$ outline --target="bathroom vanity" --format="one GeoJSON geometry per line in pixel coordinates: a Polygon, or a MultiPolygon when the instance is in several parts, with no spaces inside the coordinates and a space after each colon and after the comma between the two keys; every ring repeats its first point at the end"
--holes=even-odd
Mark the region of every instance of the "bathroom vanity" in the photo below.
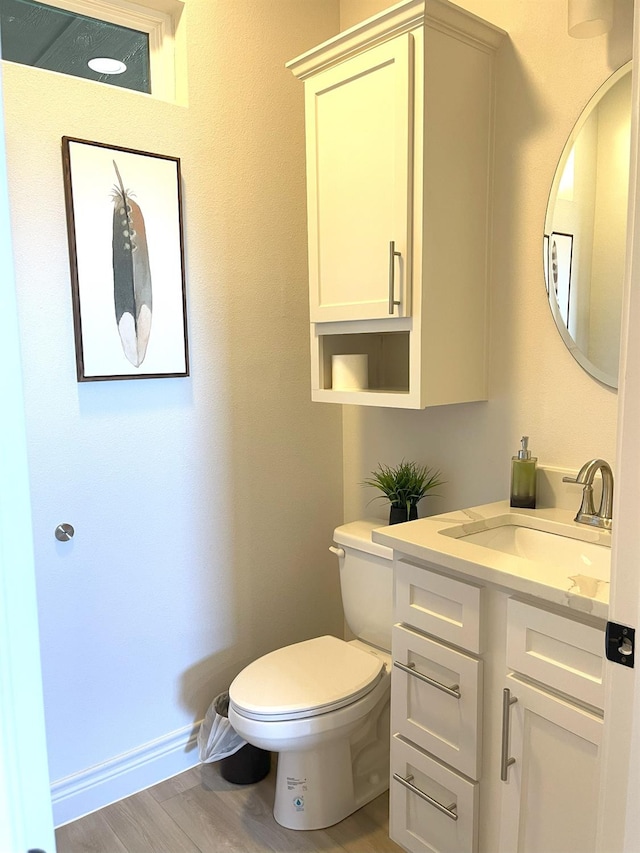
{"type": "Polygon", "coordinates": [[[608,608],[610,533],[573,522],[574,512],[561,509],[516,510],[501,502],[375,530],[373,539],[394,549],[395,581],[391,730],[390,836],[411,853],[434,851],[457,853],[539,853],[558,849],[566,853],[587,853],[595,848],[600,743],[603,725],[604,634],[608,608]]]}

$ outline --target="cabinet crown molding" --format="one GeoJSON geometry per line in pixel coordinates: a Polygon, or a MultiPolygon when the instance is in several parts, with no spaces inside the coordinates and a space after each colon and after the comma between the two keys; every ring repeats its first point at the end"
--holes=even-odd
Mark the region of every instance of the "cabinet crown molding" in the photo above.
{"type": "Polygon", "coordinates": [[[303,80],[352,56],[404,32],[409,31],[425,24],[441,30],[457,33],[458,37],[476,42],[479,48],[495,50],[507,33],[496,26],[446,0],[401,0],[403,1],[344,31],[286,63],[286,67],[299,79],[303,80]]]}

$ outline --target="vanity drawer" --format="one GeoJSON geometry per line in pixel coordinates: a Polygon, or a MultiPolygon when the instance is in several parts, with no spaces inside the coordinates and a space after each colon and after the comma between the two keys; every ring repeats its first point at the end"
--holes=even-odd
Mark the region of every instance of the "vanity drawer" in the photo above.
{"type": "Polygon", "coordinates": [[[469,781],[424,753],[394,736],[391,747],[390,816],[390,837],[411,853],[473,853],[477,850],[478,822],[478,783],[469,781]]]}
{"type": "Polygon", "coordinates": [[[599,709],[604,708],[604,630],[588,625],[512,598],[508,600],[507,621],[507,667],[541,683],[599,709]]]}
{"type": "Polygon", "coordinates": [[[471,778],[478,779],[480,775],[481,731],[482,662],[477,659],[399,625],[393,628],[392,644],[394,664],[392,676],[392,732],[399,734],[471,778]]]}
{"type": "Polygon", "coordinates": [[[395,598],[395,619],[476,654],[480,653],[480,588],[476,586],[433,572],[404,560],[399,560],[396,565],[395,598]]]}

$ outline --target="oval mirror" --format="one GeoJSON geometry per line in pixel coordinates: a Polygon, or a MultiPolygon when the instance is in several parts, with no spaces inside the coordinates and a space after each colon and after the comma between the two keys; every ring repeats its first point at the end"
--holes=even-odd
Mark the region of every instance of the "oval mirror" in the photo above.
{"type": "Polygon", "coordinates": [[[554,177],[546,213],[543,252],[545,282],[551,309],[557,328],[570,351],[583,368],[602,383],[617,389],[623,280],[624,276],[630,148],[631,92],[631,61],[612,75],[590,100],[575,126],[564,148],[554,177]]]}

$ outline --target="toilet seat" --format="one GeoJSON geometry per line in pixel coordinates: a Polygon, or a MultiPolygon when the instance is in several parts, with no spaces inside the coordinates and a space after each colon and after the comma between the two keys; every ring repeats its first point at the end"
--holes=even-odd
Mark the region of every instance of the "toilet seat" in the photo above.
{"type": "Polygon", "coordinates": [[[381,658],[358,647],[332,636],[324,636],[281,648],[258,659],[244,669],[233,681],[229,691],[231,704],[239,714],[254,720],[292,720],[324,714],[354,702],[371,691],[381,679],[385,670],[381,658]]]}

